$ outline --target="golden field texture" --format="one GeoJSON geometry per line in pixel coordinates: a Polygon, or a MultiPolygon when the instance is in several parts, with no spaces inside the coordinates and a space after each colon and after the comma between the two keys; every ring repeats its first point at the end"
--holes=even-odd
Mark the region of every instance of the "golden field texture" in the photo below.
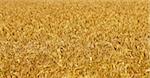
{"type": "Polygon", "coordinates": [[[150,78],[150,52],[149,19],[149,4],[148,0],[83,0],[31,0],[0,0],[0,78],[150,78]]]}

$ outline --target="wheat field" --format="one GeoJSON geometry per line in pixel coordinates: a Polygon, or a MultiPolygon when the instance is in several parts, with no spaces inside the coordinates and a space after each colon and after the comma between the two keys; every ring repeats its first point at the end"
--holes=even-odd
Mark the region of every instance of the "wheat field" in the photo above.
{"type": "Polygon", "coordinates": [[[149,12],[149,5],[150,5],[148,0],[0,0],[0,78],[150,78],[150,45],[149,12]]]}

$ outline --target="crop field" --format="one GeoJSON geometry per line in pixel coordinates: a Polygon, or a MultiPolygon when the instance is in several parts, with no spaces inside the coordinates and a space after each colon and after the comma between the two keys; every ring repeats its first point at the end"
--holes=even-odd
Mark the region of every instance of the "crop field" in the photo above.
{"type": "Polygon", "coordinates": [[[150,39],[149,8],[149,0],[0,0],[0,78],[150,78],[150,39]]]}

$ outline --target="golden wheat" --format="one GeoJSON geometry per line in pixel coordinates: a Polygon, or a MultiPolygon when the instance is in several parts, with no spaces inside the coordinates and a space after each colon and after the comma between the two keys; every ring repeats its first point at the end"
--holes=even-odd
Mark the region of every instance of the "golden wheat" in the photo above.
{"type": "Polygon", "coordinates": [[[1,0],[0,3],[0,78],[150,78],[150,64],[149,25],[148,19],[149,17],[149,13],[148,0],[117,0],[80,0],[40,0],[1,0]]]}

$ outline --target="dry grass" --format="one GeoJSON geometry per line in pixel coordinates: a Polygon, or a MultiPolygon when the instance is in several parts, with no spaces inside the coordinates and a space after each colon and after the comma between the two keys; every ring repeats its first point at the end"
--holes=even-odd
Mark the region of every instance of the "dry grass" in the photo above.
{"type": "Polygon", "coordinates": [[[63,0],[31,0],[33,1],[25,0],[0,0],[0,78],[150,78],[150,50],[149,46],[148,41],[150,41],[149,37],[149,28],[148,19],[149,15],[148,6],[148,0],[117,0],[106,1],[104,0],[76,0],[72,1],[67,0],[61,1],[63,0]]]}

